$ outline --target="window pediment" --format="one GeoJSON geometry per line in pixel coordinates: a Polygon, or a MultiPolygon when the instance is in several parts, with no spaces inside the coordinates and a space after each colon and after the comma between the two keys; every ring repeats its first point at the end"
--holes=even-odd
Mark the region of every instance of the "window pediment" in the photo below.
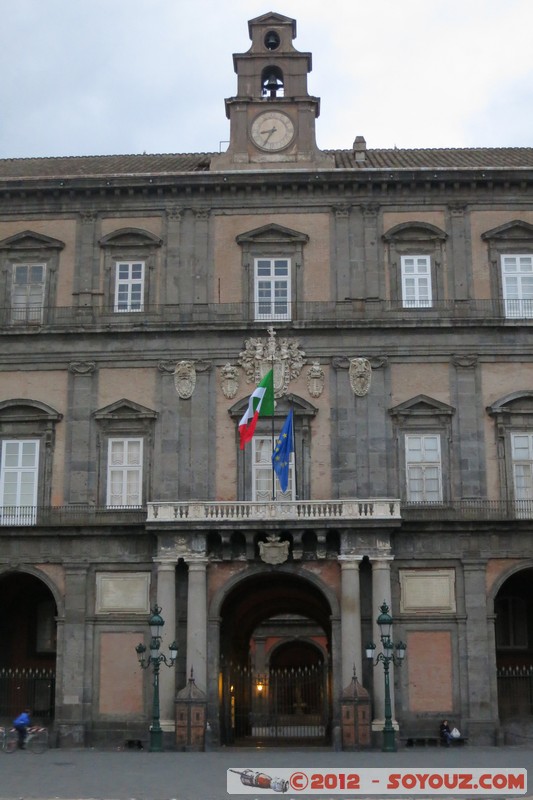
{"type": "Polygon", "coordinates": [[[34,401],[26,399],[12,399],[0,402],[0,420],[7,422],[31,422],[36,420],[50,422],[59,422],[64,416],[48,405],[38,401],[34,401]]]}
{"type": "Polygon", "coordinates": [[[40,251],[44,249],[62,250],[65,246],[64,242],[48,236],[30,230],[26,230],[22,232],[0,241],[0,250],[19,251],[29,251],[33,250],[40,251]]]}
{"type": "Polygon", "coordinates": [[[492,416],[504,415],[533,414],[533,391],[523,391],[512,393],[504,397],[487,407],[487,412],[492,416]]]}
{"type": "Polygon", "coordinates": [[[101,238],[99,242],[101,247],[139,248],[140,247],[160,247],[162,244],[162,239],[143,229],[131,228],[121,228],[101,238]]]}
{"type": "Polygon", "coordinates": [[[389,412],[392,416],[399,417],[417,416],[432,417],[444,415],[450,416],[455,413],[455,409],[450,405],[421,394],[390,409],[389,412]]]}
{"type": "Polygon", "coordinates": [[[95,419],[103,421],[111,421],[144,420],[156,419],[158,415],[157,412],[127,399],[122,399],[118,401],[94,412],[93,415],[95,419]]]}
{"type": "Polygon", "coordinates": [[[235,238],[238,244],[282,244],[286,246],[288,244],[306,244],[309,240],[309,235],[275,224],[269,224],[239,235],[235,238]]]}
{"type": "Polygon", "coordinates": [[[395,226],[385,233],[382,238],[386,242],[422,243],[426,242],[445,241],[448,237],[446,233],[436,226],[429,223],[413,221],[399,224],[395,226]]]}
{"type": "MultiPolygon", "coordinates": [[[[291,402],[285,397],[276,400],[275,418],[278,419],[284,418],[288,413],[292,404],[293,413],[296,418],[303,417],[313,417],[318,413],[318,409],[305,399],[295,395],[291,395],[291,402]]],[[[232,405],[228,410],[229,415],[235,419],[240,419],[248,405],[249,396],[242,398],[232,405]]],[[[250,393],[254,390],[251,388],[250,393]]]]}
{"type": "Polygon", "coordinates": [[[524,221],[518,220],[514,220],[492,229],[481,234],[481,238],[486,241],[492,240],[510,242],[517,242],[526,240],[530,242],[533,240],[533,225],[524,221]]]}

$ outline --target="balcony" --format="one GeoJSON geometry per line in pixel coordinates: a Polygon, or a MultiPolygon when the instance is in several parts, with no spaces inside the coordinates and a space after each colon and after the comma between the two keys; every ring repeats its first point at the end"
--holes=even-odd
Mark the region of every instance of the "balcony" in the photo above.
{"type": "Polygon", "coordinates": [[[179,502],[157,502],[147,503],[147,524],[153,523],[157,525],[171,524],[197,527],[206,525],[221,526],[239,526],[257,523],[264,525],[271,523],[289,522],[293,524],[302,523],[303,525],[332,523],[342,525],[352,524],[400,522],[400,501],[396,499],[352,499],[348,500],[256,502],[205,502],[201,501],[179,502]]]}
{"type": "Polygon", "coordinates": [[[73,505],[49,507],[29,506],[0,506],[0,527],[66,527],[122,525],[144,524],[146,520],[146,509],[138,507],[101,507],[79,504],[81,505],[73,505]]]}
{"type": "Polygon", "coordinates": [[[401,514],[402,520],[419,522],[430,521],[482,521],[533,520],[533,500],[501,501],[475,498],[451,502],[435,503],[401,503],[401,514]]]}
{"type": "Polygon", "coordinates": [[[346,299],[342,301],[326,301],[289,303],[283,314],[261,315],[255,303],[208,303],[165,305],[145,305],[138,311],[116,311],[112,308],[95,306],[69,307],[32,307],[16,310],[15,316],[11,308],[0,308],[0,327],[4,333],[37,332],[93,331],[124,330],[130,332],[144,330],[186,329],[209,325],[217,329],[232,327],[264,326],[266,321],[289,327],[335,327],[374,326],[431,327],[468,326],[473,324],[514,326],[533,323],[533,301],[475,300],[456,300],[436,301],[430,306],[419,305],[404,307],[398,302],[376,299],[346,299]]]}
{"type": "Polygon", "coordinates": [[[342,527],[372,525],[376,524],[396,527],[409,522],[432,522],[441,521],[458,522],[511,521],[533,521],[533,500],[503,501],[475,499],[438,503],[409,503],[390,498],[344,500],[257,502],[233,501],[225,502],[193,500],[189,501],[149,502],[146,507],[74,505],[44,507],[34,506],[0,506],[0,527],[63,528],[67,527],[148,526],[153,529],[163,525],[194,528],[219,527],[272,526],[285,522],[297,527],[308,527],[315,524],[327,527],[342,527]]]}

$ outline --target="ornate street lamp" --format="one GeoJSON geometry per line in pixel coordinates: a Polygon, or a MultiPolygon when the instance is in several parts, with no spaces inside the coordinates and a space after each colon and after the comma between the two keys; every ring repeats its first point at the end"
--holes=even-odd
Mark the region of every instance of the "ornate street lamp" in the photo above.
{"type": "Polygon", "coordinates": [[[379,628],[382,650],[374,660],[374,653],[376,646],[373,642],[366,644],[366,657],[372,661],[375,667],[379,662],[383,662],[385,687],[385,719],[383,731],[383,737],[382,752],[396,752],[395,733],[392,720],[389,671],[391,663],[401,666],[406,652],[406,645],[401,641],[395,646],[392,639],[392,632],[393,620],[390,614],[388,605],[384,602],[380,608],[381,612],[376,620],[379,628]]]}
{"type": "Polygon", "coordinates": [[[152,609],[148,622],[151,632],[150,652],[148,657],[145,656],[147,647],[140,642],[135,649],[139,663],[142,669],[146,669],[153,665],[153,694],[152,723],[150,727],[150,736],[149,751],[154,752],[163,752],[163,733],[160,723],[159,678],[160,663],[164,663],[168,667],[172,667],[177,659],[178,647],[174,640],[169,647],[170,659],[160,652],[161,640],[160,629],[164,626],[164,621],[160,614],[162,608],[155,605],[152,609]]]}

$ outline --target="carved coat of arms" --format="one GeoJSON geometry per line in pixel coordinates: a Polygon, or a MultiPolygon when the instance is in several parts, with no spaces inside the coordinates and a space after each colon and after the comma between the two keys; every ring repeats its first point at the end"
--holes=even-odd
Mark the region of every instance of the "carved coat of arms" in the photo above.
{"type": "Polygon", "coordinates": [[[358,396],[365,396],[369,392],[371,381],[371,377],[372,369],[369,360],[364,358],[355,358],[350,359],[349,374],[350,384],[354,393],[358,396]]]}
{"type": "Polygon", "coordinates": [[[194,391],[196,384],[196,371],[193,362],[189,361],[180,361],[176,366],[174,372],[174,377],[175,387],[179,397],[182,399],[190,399],[194,391]]]}
{"type": "Polygon", "coordinates": [[[228,399],[232,399],[237,393],[239,385],[238,368],[227,363],[221,368],[221,374],[220,381],[223,394],[228,399]]]}
{"type": "Polygon", "coordinates": [[[259,551],[261,560],[265,563],[272,564],[272,565],[281,564],[288,560],[289,553],[289,542],[285,541],[280,541],[279,535],[275,534],[267,534],[267,542],[259,542],[259,551]]]}
{"type": "Polygon", "coordinates": [[[307,374],[307,384],[309,393],[312,397],[317,398],[321,395],[324,389],[324,382],[325,378],[323,369],[318,361],[314,361],[307,374]]]}
{"type": "Polygon", "coordinates": [[[268,330],[269,338],[250,338],[245,341],[245,349],[239,354],[239,363],[245,373],[247,382],[257,385],[269,370],[273,368],[274,380],[274,393],[276,398],[287,394],[289,384],[291,380],[298,378],[302,368],[306,361],[305,352],[299,347],[299,340],[284,337],[277,341],[275,330],[271,326],[268,330]]]}

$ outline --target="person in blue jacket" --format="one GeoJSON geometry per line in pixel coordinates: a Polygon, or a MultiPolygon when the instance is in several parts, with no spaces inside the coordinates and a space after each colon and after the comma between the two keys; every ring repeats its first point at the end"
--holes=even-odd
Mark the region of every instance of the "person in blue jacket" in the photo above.
{"type": "Polygon", "coordinates": [[[28,729],[31,724],[30,709],[25,709],[13,722],[13,724],[18,733],[18,748],[24,749],[28,729]]]}

